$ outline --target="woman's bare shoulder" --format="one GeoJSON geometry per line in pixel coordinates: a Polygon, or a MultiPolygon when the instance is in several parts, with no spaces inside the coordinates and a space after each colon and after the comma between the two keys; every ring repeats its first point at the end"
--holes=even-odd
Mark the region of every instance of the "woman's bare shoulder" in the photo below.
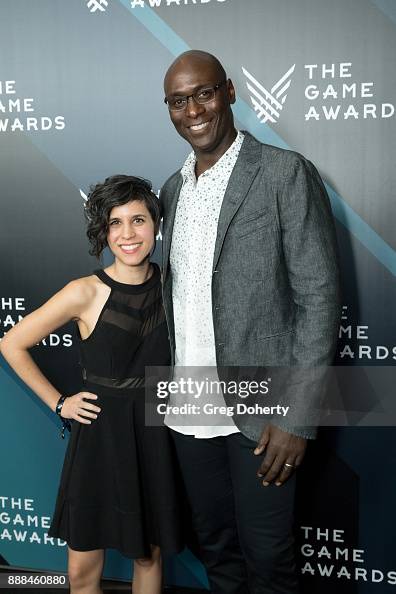
{"type": "Polygon", "coordinates": [[[82,307],[89,305],[97,297],[108,290],[107,286],[95,275],[90,275],[88,276],[79,278],[71,281],[64,287],[63,291],[74,303],[78,304],[82,307]]]}

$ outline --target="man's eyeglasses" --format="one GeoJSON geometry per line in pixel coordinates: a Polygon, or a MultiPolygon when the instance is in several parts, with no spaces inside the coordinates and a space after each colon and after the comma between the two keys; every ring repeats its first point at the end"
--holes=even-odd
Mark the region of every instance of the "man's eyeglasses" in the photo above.
{"type": "Polygon", "coordinates": [[[197,91],[190,95],[182,96],[173,96],[165,97],[164,101],[168,106],[169,110],[174,111],[180,111],[186,108],[189,99],[192,98],[196,103],[200,104],[204,104],[209,102],[215,98],[216,91],[228,81],[224,81],[213,86],[210,86],[198,89],[197,91]]]}

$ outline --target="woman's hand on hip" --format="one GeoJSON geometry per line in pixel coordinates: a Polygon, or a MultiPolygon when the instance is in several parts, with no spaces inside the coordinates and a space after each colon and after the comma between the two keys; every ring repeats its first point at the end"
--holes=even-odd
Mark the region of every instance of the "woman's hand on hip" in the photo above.
{"type": "Polygon", "coordinates": [[[98,396],[89,392],[80,392],[72,396],[67,397],[64,402],[61,411],[61,417],[68,419],[73,419],[83,424],[90,424],[93,422],[89,419],[97,419],[98,415],[101,411],[99,407],[88,401],[91,400],[97,400],[98,396]]]}

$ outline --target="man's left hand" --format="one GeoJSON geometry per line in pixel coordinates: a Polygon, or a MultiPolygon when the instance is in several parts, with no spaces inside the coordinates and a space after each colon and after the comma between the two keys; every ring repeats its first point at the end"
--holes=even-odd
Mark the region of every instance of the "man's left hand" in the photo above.
{"type": "Polygon", "coordinates": [[[265,455],[257,473],[258,477],[263,478],[263,485],[267,486],[274,482],[276,486],[282,485],[291,475],[301,463],[304,456],[307,444],[307,439],[288,433],[273,425],[269,424],[264,429],[254,452],[255,455],[261,455],[265,450],[265,455]]]}

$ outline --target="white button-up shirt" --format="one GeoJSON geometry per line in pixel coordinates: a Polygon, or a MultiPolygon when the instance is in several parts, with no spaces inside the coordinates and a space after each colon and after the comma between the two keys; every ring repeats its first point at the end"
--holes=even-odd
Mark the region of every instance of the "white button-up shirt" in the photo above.
{"type": "MultiPolygon", "coordinates": [[[[216,163],[197,178],[195,172],[196,159],[193,151],[187,158],[181,171],[183,182],[177,205],[173,230],[170,257],[170,264],[172,273],[173,301],[176,347],[174,380],[186,375],[177,367],[211,367],[211,380],[218,379],[216,368],[216,355],[212,311],[212,270],[218,222],[221,207],[230,176],[237,160],[244,136],[239,130],[235,141],[216,163]]],[[[213,425],[200,426],[196,424],[202,417],[183,415],[167,415],[164,422],[171,428],[182,433],[204,438],[236,433],[238,430],[231,417],[216,415],[211,418],[213,425]]],[[[183,397],[183,402],[199,403],[193,396],[189,395],[183,397]]],[[[182,400],[170,396],[169,405],[176,401],[179,406],[182,400]]],[[[203,379],[209,376],[203,369],[198,375],[203,379]]],[[[223,394],[215,403],[225,405],[223,394]]]]}

